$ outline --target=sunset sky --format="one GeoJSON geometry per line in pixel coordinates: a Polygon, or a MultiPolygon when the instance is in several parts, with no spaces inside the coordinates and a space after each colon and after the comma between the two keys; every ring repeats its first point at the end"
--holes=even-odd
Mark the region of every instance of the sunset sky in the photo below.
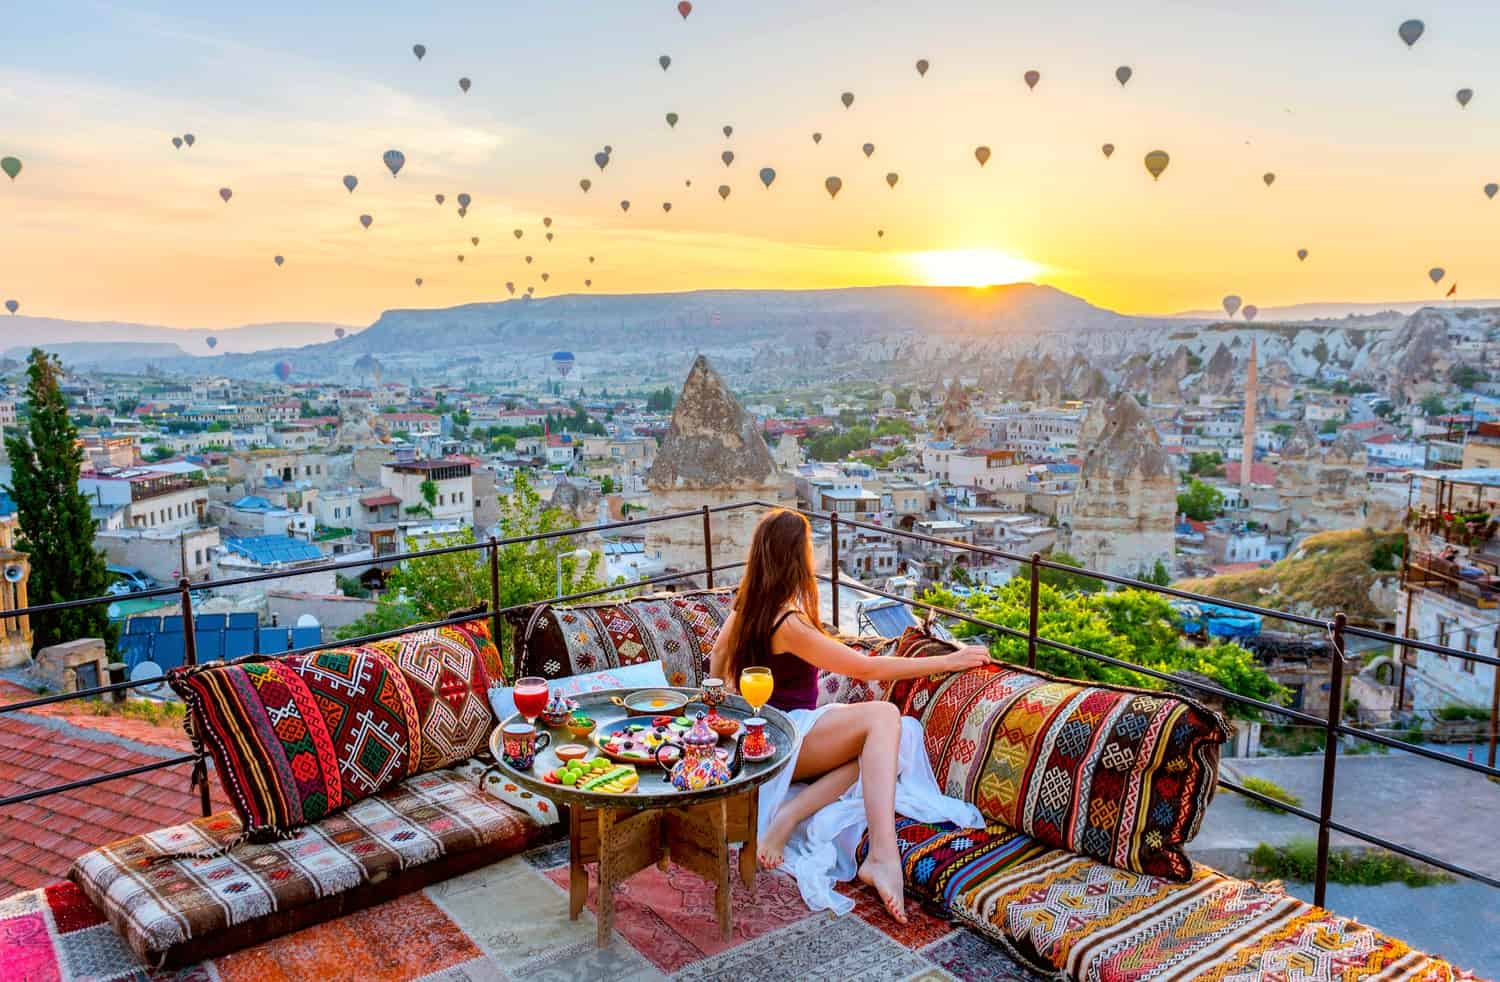
{"type": "Polygon", "coordinates": [[[1471,2],[1102,2],[1042,3],[699,0],[685,22],[671,0],[558,3],[80,3],[61,0],[12,6],[0,68],[0,154],[23,159],[18,180],[0,179],[0,299],[19,299],[24,314],[200,326],[309,319],[364,325],[389,308],[503,299],[507,279],[544,295],[571,291],[618,292],[1034,279],[1130,314],[1212,307],[1231,291],[1258,305],[1435,298],[1457,281],[1460,297],[1500,297],[1500,196],[1489,202],[1481,188],[1500,173],[1500,6],[1471,2]],[[1427,34],[1409,51],[1395,31],[1410,16],[1424,19],[1427,34]],[[1141,164],[1158,147],[1173,159],[1158,183],[1141,164]],[[380,162],[386,148],[401,148],[408,164],[394,180],[380,162]],[[602,174],[591,159],[607,143],[615,153],[602,174]],[[474,196],[467,219],[455,213],[458,192],[474,196]],[[822,188],[830,174],[844,181],[835,201],[822,188]],[[170,139],[187,131],[198,144],[174,151],[170,139]],[[767,165],[779,175],[768,191],[755,175],[767,165]],[[1449,271],[1440,289],[1426,279],[1432,265],[1449,271]],[[1123,89],[1112,74],[1123,63],[1135,71],[1123,89]],[[982,169],[972,155],[979,143],[994,151],[982,169]],[[1453,96],[1462,86],[1476,91],[1467,110],[1453,96]],[[543,242],[542,216],[553,217],[554,243],[543,242]],[[1021,80],[1028,68],[1043,76],[1033,92],[1021,80]],[[339,183],[346,172],[361,180],[352,196],[339,183]]]}

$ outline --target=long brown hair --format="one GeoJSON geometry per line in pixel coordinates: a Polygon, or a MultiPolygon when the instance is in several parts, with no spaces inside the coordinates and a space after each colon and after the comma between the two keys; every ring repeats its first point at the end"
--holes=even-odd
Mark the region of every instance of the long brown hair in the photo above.
{"type": "Polygon", "coordinates": [[[734,601],[735,618],[726,643],[729,651],[728,673],[731,684],[736,684],[741,668],[764,663],[771,653],[771,637],[780,614],[789,604],[807,618],[816,628],[821,629],[817,581],[815,577],[810,526],[806,518],[793,510],[775,509],[765,515],[756,527],[748,553],[745,570],[734,601]]]}

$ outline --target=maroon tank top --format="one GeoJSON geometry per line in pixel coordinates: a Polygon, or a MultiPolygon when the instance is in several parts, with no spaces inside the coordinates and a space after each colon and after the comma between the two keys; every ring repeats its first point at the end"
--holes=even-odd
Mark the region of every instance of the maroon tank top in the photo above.
{"type": "MultiPolygon", "coordinates": [[[[782,711],[816,708],[818,699],[818,668],[793,653],[777,652],[764,657],[752,659],[752,664],[770,668],[774,679],[773,691],[768,704],[782,711]]],[[[783,613],[773,625],[771,632],[772,636],[787,618],[799,612],[790,610],[783,613]]]]}

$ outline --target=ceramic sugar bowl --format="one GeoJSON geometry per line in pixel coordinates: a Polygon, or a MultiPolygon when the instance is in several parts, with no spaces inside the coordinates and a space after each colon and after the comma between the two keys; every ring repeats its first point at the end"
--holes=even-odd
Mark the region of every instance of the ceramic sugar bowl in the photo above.
{"type": "Polygon", "coordinates": [[[704,714],[699,713],[693,725],[680,743],[675,741],[665,742],[656,748],[657,763],[668,770],[672,785],[679,791],[699,791],[727,783],[735,776],[736,770],[717,753],[718,735],[708,726],[704,714]],[[678,759],[669,767],[660,755],[669,747],[676,748],[679,754],[678,759]]]}

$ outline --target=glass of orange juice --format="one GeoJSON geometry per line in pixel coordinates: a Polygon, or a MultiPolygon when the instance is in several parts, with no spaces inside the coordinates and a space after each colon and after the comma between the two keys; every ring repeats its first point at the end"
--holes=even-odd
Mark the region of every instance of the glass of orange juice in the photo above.
{"type": "Polygon", "coordinates": [[[756,666],[744,668],[740,674],[739,683],[740,694],[758,715],[773,693],[774,680],[771,670],[766,667],[756,666]]]}

